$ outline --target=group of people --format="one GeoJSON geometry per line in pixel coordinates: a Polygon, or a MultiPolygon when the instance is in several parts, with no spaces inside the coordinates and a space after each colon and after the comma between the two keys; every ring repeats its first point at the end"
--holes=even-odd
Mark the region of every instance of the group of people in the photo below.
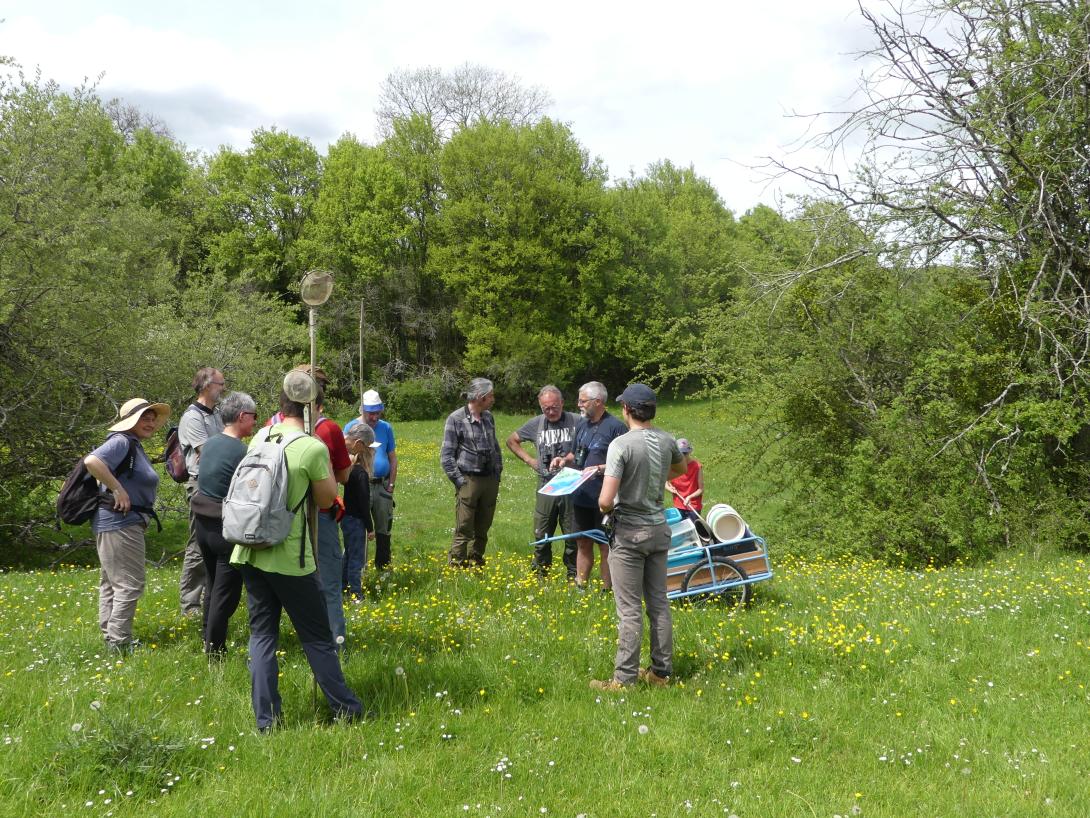
{"type": "MultiPolygon", "coordinates": [[[[599,544],[599,570],[604,589],[614,592],[619,636],[613,676],[607,680],[591,680],[592,689],[620,692],[638,681],[665,686],[673,672],[672,622],[666,592],[667,555],[672,537],[662,505],[664,489],[673,493],[675,504],[690,514],[698,515],[703,491],[702,471],[687,440],[677,441],[651,423],[657,412],[657,395],[646,384],[630,384],[619,397],[620,418],[607,411],[608,393],[602,382],[584,383],[578,394],[579,417],[564,410],[562,393],[554,384],[543,387],[537,396],[541,413],[512,433],[505,442],[510,451],[537,474],[540,489],[564,466],[593,471],[572,495],[537,494],[534,512],[535,551],[531,566],[540,573],[548,572],[552,562],[551,538],[558,524],[566,536],[602,528],[604,515],[611,517],[613,537],[610,544],[599,544]],[[640,653],[644,607],[650,623],[650,666],[640,669],[640,653]],[[524,443],[532,443],[536,456],[525,451],[524,443]]],[[[492,382],[477,377],[466,390],[466,403],[446,418],[440,458],[443,470],[456,488],[456,520],[448,562],[455,567],[483,566],[488,533],[495,511],[503,465],[491,410],[495,400],[492,382]]],[[[595,538],[566,538],[563,559],[568,576],[578,589],[585,589],[593,566],[595,538]]]]}
{"type": "MultiPolygon", "coordinates": [[[[362,713],[362,704],[344,681],[338,654],[345,641],[344,594],[360,598],[368,538],[375,538],[375,568],[382,571],[390,562],[397,455],[393,427],[382,418],[384,406],[376,390],[365,392],[359,417],[342,428],[321,413],[327,381],[322,370],[301,366],[316,381],[316,410],[311,437],[303,431],[306,406],[281,393],[279,410],[255,436],[258,411],[252,396],[235,391],[222,398],[227,385],[223,372],[213,367],[200,368],[193,379],[194,398],[179,420],[178,439],[186,461],[189,527],[179,591],[183,616],[201,616],[205,650],[213,660],[226,652],[228,625],[246,587],[250,630],[249,648],[254,708],[259,729],[268,730],[280,719],[277,650],[281,614],[287,611],[317,680],[337,718],[354,719],[362,713]],[[295,514],[291,534],[281,543],[268,548],[252,548],[225,540],[222,529],[222,508],[236,469],[249,450],[244,440],[252,435],[255,443],[271,440],[282,443],[288,478],[287,490],[290,509],[310,495],[317,508],[317,550],[292,545],[307,541],[307,513],[295,514]],[[337,485],[345,484],[343,500],[337,485]]],[[[125,653],[135,646],[132,629],[136,606],[145,586],[145,533],[160,479],[141,443],[162,427],[172,413],[168,405],[135,398],[125,403],[105,442],[83,460],[88,470],[104,487],[103,499],[92,520],[100,562],[100,628],[108,648],[125,653]]]]}
{"type": "MultiPolygon", "coordinates": [[[[280,719],[277,651],[281,614],[286,611],[296,630],[314,675],[337,719],[358,719],[363,706],[344,680],[339,653],[345,642],[344,594],[359,597],[369,539],[374,538],[376,569],[389,566],[397,466],[396,441],[377,390],[365,391],[358,417],[341,428],[322,414],[326,381],[323,371],[301,366],[316,381],[316,414],[306,435],[306,406],[281,392],[279,411],[254,435],[259,411],[252,396],[239,391],[224,395],[227,384],[222,370],[204,366],[193,378],[194,399],[183,413],[177,429],[189,476],[186,486],[190,527],[179,590],[183,615],[201,615],[205,650],[212,659],[225,655],[229,622],[246,587],[253,705],[259,729],[270,730],[280,719]],[[223,538],[222,505],[238,465],[255,445],[271,441],[283,447],[289,508],[297,508],[309,496],[317,508],[317,550],[307,548],[308,514],[296,514],[288,538],[269,548],[255,548],[223,538]]],[[[654,392],[642,384],[631,384],[619,398],[620,418],[606,411],[607,393],[601,382],[589,382],[579,389],[579,417],[564,411],[562,393],[554,386],[543,387],[538,397],[542,412],[507,438],[508,449],[538,473],[542,486],[564,465],[596,471],[570,499],[539,494],[534,513],[535,540],[547,539],[559,524],[565,534],[600,527],[603,514],[612,514],[613,545],[599,547],[602,585],[613,590],[619,621],[619,643],[613,679],[591,683],[602,690],[622,689],[638,679],[664,685],[672,673],[672,640],[665,574],[670,535],[661,504],[666,481],[694,475],[673,493],[690,509],[700,500],[699,469],[688,469],[688,446],[651,425],[657,403],[654,392]],[[644,604],[651,623],[651,666],[638,668],[644,604]],[[523,443],[533,443],[537,457],[527,454],[523,443]]],[[[84,458],[88,471],[106,488],[92,523],[101,564],[99,626],[108,647],[123,652],[135,646],[131,625],[145,582],[144,535],[160,478],[142,446],[171,416],[170,406],[135,398],[125,403],[105,442],[84,458]]],[[[496,399],[492,382],[476,377],[465,391],[466,402],[445,419],[440,461],[456,492],[455,526],[448,561],[454,567],[482,566],[504,466],[491,409],[496,399]]],[[[583,537],[564,549],[564,564],[573,583],[585,588],[593,565],[595,541],[583,537]]],[[[539,544],[532,559],[534,569],[545,573],[553,560],[549,543],[539,544]]]]}

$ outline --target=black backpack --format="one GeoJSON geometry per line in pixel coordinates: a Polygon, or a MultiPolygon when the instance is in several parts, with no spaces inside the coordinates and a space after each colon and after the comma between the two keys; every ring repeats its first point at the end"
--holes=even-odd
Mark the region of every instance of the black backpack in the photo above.
{"type": "MultiPolygon", "coordinates": [[[[57,498],[57,514],[62,522],[73,525],[78,525],[89,521],[104,498],[113,498],[110,492],[101,490],[96,478],[88,472],[82,456],[69,473],[57,498]]],[[[113,472],[115,478],[125,472],[132,473],[135,463],[137,443],[136,439],[130,439],[129,449],[125,458],[113,472]]]]}

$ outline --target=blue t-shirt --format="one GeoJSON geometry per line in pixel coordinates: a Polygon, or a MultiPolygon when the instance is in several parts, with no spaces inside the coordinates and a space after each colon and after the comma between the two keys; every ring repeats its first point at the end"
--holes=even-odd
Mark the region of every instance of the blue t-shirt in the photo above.
{"type": "MultiPolygon", "coordinates": [[[[133,506],[153,507],[155,500],[159,477],[135,435],[124,433],[115,433],[91,453],[105,464],[117,477],[118,481],[128,494],[133,506]],[[132,474],[126,468],[116,475],[118,467],[128,456],[130,441],[137,441],[135,448],[136,455],[132,474]]],[[[131,510],[124,514],[106,506],[99,506],[92,520],[92,532],[97,533],[119,530],[134,525],[146,523],[144,515],[131,510]]]]}
{"type": "MultiPolygon", "coordinates": [[[[582,450],[587,450],[583,463],[575,462],[574,467],[581,468],[605,464],[610,443],[616,438],[627,433],[628,429],[623,421],[605,411],[597,423],[591,423],[585,418],[580,418],[576,426],[574,448],[577,458],[582,450]]],[[[572,494],[573,504],[582,507],[598,508],[598,500],[603,484],[603,476],[596,476],[583,484],[572,494]]]]}
{"type": "MultiPolygon", "coordinates": [[[[372,479],[383,479],[389,476],[390,470],[389,453],[395,452],[396,448],[395,438],[391,424],[384,420],[379,420],[373,430],[376,442],[381,445],[373,449],[373,464],[371,474],[372,479]]],[[[362,422],[358,417],[346,423],[343,430],[346,435],[355,425],[362,422]]]]}

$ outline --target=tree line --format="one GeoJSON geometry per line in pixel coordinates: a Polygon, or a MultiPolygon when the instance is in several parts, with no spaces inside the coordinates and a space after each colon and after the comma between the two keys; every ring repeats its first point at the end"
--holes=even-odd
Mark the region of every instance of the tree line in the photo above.
{"type": "Polygon", "coordinates": [[[681,393],[714,396],[747,424],[746,448],[731,459],[768,476],[750,505],[775,501],[779,511],[768,530],[784,544],[868,553],[908,564],[941,563],[1044,542],[1088,548],[1088,389],[1090,197],[1090,11],[1083,0],[919,2],[885,16],[862,9],[874,43],[859,105],[821,134],[832,148],[861,136],[866,150],[851,178],[774,163],[815,183],[817,193],[782,211],[758,205],[737,218],[696,170],[658,161],[639,174],[614,181],[566,125],[544,116],[548,95],[476,66],[397,73],[383,87],[380,138],[371,144],[348,133],[322,153],[307,140],[273,128],[256,130],[248,147],[196,156],[147,114],[10,70],[0,90],[0,376],[7,387],[0,406],[0,477],[7,520],[32,518],[34,489],[63,474],[72,455],[91,443],[119,402],[134,394],[184,403],[191,371],[209,361],[231,373],[233,385],[264,395],[303,350],[305,331],[296,293],[302,272],[317,266],[334,271],[336,293],[320,314],[320,359],[334,379],[333,397],[354,404],[361,380],[382,390],[395,417],[434,417],[449,409],[466,374],[489,376],[510,406],[529,405],[541,383],[621,382],[636,375],[681,393]]]}

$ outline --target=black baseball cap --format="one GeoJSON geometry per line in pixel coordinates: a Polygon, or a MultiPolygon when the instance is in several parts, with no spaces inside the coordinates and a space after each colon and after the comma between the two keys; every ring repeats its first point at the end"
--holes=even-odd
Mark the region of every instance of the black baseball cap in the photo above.
{"type": "Polygon", "coordinates": [[[647,385],[640,383],[634,383],[627,386],[625,390],[618,396],[617,401],[628,405],[655,404],[657,403],[656,393],[647,385]]]}

